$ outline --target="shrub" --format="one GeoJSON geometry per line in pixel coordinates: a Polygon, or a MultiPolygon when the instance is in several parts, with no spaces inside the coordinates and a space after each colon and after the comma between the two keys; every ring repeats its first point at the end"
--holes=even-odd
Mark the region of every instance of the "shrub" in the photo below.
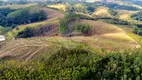
{"type": "Polygon", "coordinates": [[[78,24],[74,27],[77,28],[75,30],[82,32],[84,34],[89,34],[87,33],[91,32],[92,28],[90,25],[86,24],[78,24]]]}
{"type": "Polygon", "coordinates": [[[34,33],[32,28],[27,28],[17,34],[18,39],[19,38],[24,38],[31,37],[35,34],[34,33]]]}

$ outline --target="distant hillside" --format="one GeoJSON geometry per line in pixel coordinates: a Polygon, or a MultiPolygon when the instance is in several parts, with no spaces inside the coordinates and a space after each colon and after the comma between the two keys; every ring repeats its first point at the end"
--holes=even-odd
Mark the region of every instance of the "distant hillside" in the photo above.
{"type": "Polygon", "coordinates": [[[18,33],[22,31],[27,28],[31,28],[42,27],[43,26],[48,27],[49,25],[52,26],[50,25],[54,26],[52,24],[58,25],[58,19],[63,17],[65,16],[61,13],[55,10],[47,8],[43,8],[41,9],[45,11],[44,12],[49,16],[47,16],[47,20],[46,20],[39,22],[29,24],[23,25],[21,25],[16,28],[15,28],[7,33],[6,36],[7,34],[8,39],[12,39],[16,37],[18,33]]]}

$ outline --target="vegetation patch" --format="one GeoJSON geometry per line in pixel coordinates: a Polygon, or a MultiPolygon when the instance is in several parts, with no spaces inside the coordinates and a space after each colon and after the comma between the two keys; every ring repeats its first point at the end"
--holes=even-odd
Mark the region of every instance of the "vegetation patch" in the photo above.
{"type": "Polygon", "coordinates": [[[142,21],[142,11],[138,12],[137,14],[133,14],[131,17],[136,20],[141,21],[142,21]]]}
{"type": "Polygon", "coordinates": [[[90,25],[86,24],[82,24],[80,23],[80,19],[83,18],[81,15],[72,13],[67,15],[66,14],[65,18],[60,20],[60,28],[59,28],[61,33],[64,34],[69,34],[70,37],[72,33],[76,31],[78,32],[78,31],[85,35],[86,35],[92,30],[90,25]]]}
{"type": "Polygon", "coordinates": [[[45,20],[47,15],[43,10],[38,9],[34,9],[34,7],[28,7],[30,8],[21,9],[16,11],[9,14],[8,13],[8,18],[12,20],[13,22],[11,23],[15,24],[19,24],[17,25],[22,24],[26,24],[36,22],[45,20]]]}
{"type": "Polygon", "coordinates": [[[12,12],[16,10],[8,8],[0,8],[0,25],[4,27],[9,26],[11,26],[11,23],[9,21],[11,20],[7,20],[7,15],[12,12]]]}
{"type": "Polygon", "coordinates": [[[5,34],[12,29],[10,28],[12,27],[7,27],[5,28],[0,26],[0,35],[4,35],[5,34]]]}
{"type": "Polygon", "coordinates": [[[1,9],[1,13],[0,17],[1,15],[1,20],[0,25],[6,27],[12,26],[13,28],[17,25],[26,24],[36,22],[45,20],[47,15],[43,10],[41,10],[35,6],[31,7],[29,7],[27,8],[21,9],[14,11],[13,10],[8,8],[4,9],[1,9]]]}
{"type": "Polygon", "coordinates": [[[56,24],[48,24],[50,25],[46,25],[33,28],[29,27],[28,27],[23,30],[19,32],[18,33],[16,36],[16,38],[26,38],[30,37],[43,36],[53,36],[58,35],[58,26],[60,25],[56,24]]]}
{"type": "Polygon", "coordinates": [[[75,26],[75,30],[76,30],[83,33],[84,34],[89,34],[90,31],[91,33],[92,27],[90,25],[86,24],[78,24],[75,26]]]}
{"type": "Polygon", "coordinates": [[[46,58],[41,58],[41,62],[40,60],[24,62],[12,61],[1,61],[0,66],[0,71],[4,74],[0,74],[0,79],[68,79],[78,80],[95,79],[109,79],[107,80],[114,79],[140,79],[141,73],[141,63],[142,57],[141,52],[136,50],[136,51],[131,52],[127,51],[121,52],[116,52],[106,53],[105,50],[101,50],[106,54],[102,56],[96,54],[95,52],[91,52],[87,50],[82,48],[70,49],[65,48],[61,48],[59,52],[51,55],[48,59],[46,58]]]}

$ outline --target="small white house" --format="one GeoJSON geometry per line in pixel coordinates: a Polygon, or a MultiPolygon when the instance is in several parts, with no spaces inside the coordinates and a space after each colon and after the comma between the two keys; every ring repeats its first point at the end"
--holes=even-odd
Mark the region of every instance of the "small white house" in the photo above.
{"type": "Polygon", "coordinates": [[[5,37],[6,36],[0,35],[0,41],[5,41],[6,40],[5,37]]]}

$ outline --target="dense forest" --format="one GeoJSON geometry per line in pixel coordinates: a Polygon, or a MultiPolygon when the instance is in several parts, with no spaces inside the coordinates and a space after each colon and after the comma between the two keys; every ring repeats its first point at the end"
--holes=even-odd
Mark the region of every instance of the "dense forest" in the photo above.
{"type": "Polygon", "coordinates": [[[27,24],[40,21],[45,20],[47,15],[46,14],[43,10],[39,10],[31,12],[31,9],[32,11],[33,7],[28,7],[30,8],[26,8],[15,10],[8,8],[1,8],[0,11],[0,18],[1,16],[0,21],[0,25],[4,27],[13,27],[13,29],[16,25],[27,24]]]}
{"type": "Polygon", "coordinates": [[[14,10],[9,8],[0,8],[0,18],[1,16],[0,21],[0,25],[3,26],[11,26],[11,23],[7,23],[11,20],[8,20],[7,15],[12,12],[16,10],[14,10]]]}

